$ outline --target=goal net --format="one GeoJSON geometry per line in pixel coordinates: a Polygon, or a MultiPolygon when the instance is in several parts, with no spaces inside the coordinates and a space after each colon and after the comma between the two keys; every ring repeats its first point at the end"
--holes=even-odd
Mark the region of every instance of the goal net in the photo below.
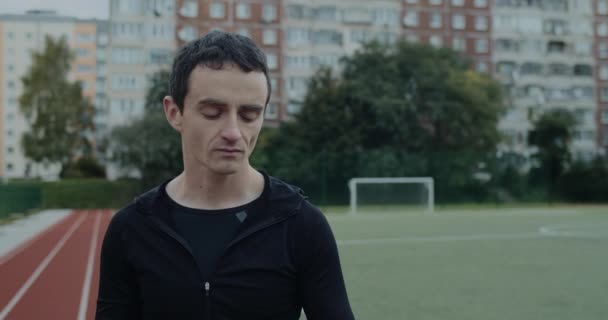
{"type": "Polygon", "coordinates": [[[349,182],[350,196],[350,210],[351,214],[355,214],[363,212],[403,212],[407,211],[420,212],[434,212],[434,182],[432,177],[394,177],[388,178],[366,177],[351,178],[349,182]]]}

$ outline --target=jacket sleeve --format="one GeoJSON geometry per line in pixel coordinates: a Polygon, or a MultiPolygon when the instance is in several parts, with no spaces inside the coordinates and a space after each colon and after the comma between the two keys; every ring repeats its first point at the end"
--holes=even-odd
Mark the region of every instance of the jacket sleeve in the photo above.
{"type": "Polygon", "coordinates": [[[336,241],[329,224],[324,215],[317,209],[306,202],[304,206],[304,222],[300,227],[297,240],[299,249],[298,270],[298,289],[306,316],[308,320],[350,320],[354,319],[347,295],[340,262],[336,241]]]}
{"type": "Polygon", "coordinates": [[[105,234],[101,250],[100,269],[99,289],[96,314],[95,320],[105,320],[140,319],[138,300],[138,289],[135,275],[132,268],[128,263],[125,253],[125,243],[122,231],[126,212],[123,211],[118,213],[113,217],[105,234]]]}

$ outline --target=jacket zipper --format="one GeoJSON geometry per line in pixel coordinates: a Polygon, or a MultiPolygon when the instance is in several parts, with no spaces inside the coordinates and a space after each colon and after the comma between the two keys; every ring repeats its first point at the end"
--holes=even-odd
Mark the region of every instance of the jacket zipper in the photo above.
{"type": "MultiPolygon", "coordinates": [[[[176,241],[185,249],[186,249],[197,266],[201,278],[204,282],[204,277],[200,271],[200,267],[189,245],[177,234],[161,220],[155,217],[148,217],[153,221],[152,225],[176,241]]],[[[218,259],[218,265],[222,258],[226,254],[227,250],[242,240],[256,233],[269,227],[284,221],[296,214],[296,210],[289,214],[278,219],[268,222],[241,235],[236,238],[227,245],[218,259]]],[[[205,281],[203,286],[205,291],[205,299],[207,320],[211,320],[211,310],[210,293],[211,287],[210,280],[213,279],[213,273],[210,277],[209,281],[205,281]]]]}
{"type": "Polygon", "coordinates": [[[210,307],[211,309],[210,302],[210,284],[209,282],[205,282],[204,284],[205,296],[206,314],[207,317],[206,318],[207,320],[211,320],[211,312],[210,307]]]}

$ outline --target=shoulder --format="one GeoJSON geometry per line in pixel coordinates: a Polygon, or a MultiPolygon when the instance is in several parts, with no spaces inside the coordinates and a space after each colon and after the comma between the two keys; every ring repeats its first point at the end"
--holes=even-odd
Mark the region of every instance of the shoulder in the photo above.
{"type": "Polygon", "coordinates": [[[106,232],[106,236],[118,237],[122,238],[126,229],[128,224],[135,219],[136,211],[136,204],[133,200],[133,202],[122,208],[117,211],[112,217],[106,232]]]}

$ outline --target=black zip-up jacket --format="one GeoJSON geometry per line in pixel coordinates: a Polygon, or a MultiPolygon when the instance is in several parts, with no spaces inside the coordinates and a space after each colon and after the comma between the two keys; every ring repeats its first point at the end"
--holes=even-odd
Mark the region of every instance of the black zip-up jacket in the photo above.
{"type": "Polygon", "coordinates": [[[348,301],[335,240],[329,225],[323,214],[307,201],[300,190],[270,176],[266,188],[270,189],[264,201],[267,210],[250,215],[241,226],[237,235],[226,248],[211,278],[203,279],[187,241],[175,232],[168,208],[160,198],[166,183],[142,195],[114,216],[106,232],[101,251],[100,282],[96,316],[96,320],[147,319],[247,320],[260,319],[298,320],[303,307],[308,320],[350,320],[354,318],[348,301]]]}

